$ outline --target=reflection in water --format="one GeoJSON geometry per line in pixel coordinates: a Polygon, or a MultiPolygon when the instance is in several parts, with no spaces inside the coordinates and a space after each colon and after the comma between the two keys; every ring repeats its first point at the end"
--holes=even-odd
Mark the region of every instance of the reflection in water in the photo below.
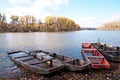
{"type": "Polygon", "coordinates": [[[44,32],[26,33],[0,33],[0,66],[0,75],[6,71],[10,70],[11,69],[16,68],[16,67],[9,59],[6,53],[8,51],[19,50],[23,50],[28,51],[33,50],[40,49],[52,52],[56,52],[60,54],[61,54],[75,58],[83,59],[82,58],[80,53],[81,51],[81,43],[84,42],[97,42],[97,41],[99,37],[100,41],[105,42],[109,44],[116,45],[116,46],[120,46],[120,40],[119,42],[120,37],[119,32],[120,34],[120,31],[87,31],[87,30],[85,31],[67,32],[47,32],[49,33],[44,32]]]}

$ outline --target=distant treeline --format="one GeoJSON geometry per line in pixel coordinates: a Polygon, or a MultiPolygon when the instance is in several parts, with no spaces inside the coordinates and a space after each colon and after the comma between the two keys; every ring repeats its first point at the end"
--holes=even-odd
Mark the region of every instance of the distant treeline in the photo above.
{"type": "Polygon", "coordinates": [[[48,16],[45,18],[45,23],[44,23],[40,20],[36,20],[36,18],[34,16],[28,15],[23,16],[11,15],[10,20],[11,18],[11,22],[9,23],[6,22],[6,16],[5,14],[1,14],[0,12],[0,32],[40,32],[38,31],[43,32],[55,32],[59,31],[57,32],[62,31],[71,31],[80,30],[80,26],[77,24],[72,20],[64,17],[60,17],[48,16]]]}
{"type": "Polygon", "coordinates": [[[116,22],[111,22],[103,24],[104,25],[98,28],[100,30],[120,30],[120,21],[116,22]]]}
{"type": "Polygon", "coordinates": [[[81,30],[96,30],[96,28],[81,28],[81,30]]]}

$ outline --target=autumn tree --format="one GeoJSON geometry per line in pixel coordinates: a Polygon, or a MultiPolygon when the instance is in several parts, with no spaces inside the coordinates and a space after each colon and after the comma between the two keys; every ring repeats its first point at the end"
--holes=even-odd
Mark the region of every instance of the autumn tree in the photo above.
{"type": "Polygon", "coordinates": [[[120,30],[120,21],[116,22],[109,22],[104,24],[100,27],[97,29],[104,30],[120,30]]]}
{"type": "Polygon", "coordinates": [[[47,16],[45,20],[49,30],[54,30],[55,29],[56,31],[73,31],[73,30],[79,30],[80,29],[80,26],[77,25],[73,20],[64,17],[54,17],[54,16],[48,16],[48,17],[47,16]],[[54,25],[56,25],[55,27],[54,25]],[[53,27],[54,26],[54,27],[53,27]],[[52,29],[51,29],[52,28],[52,29]]]}
{"type": "Polygon", "coordinates": [[[9,30],[13,32],[20,32],[19,17],[20,16],[15,15],[11,15],[10,19],[13,20],[9,23],[11,23],[10,29],[9,30]]]}
{"type": "Polygon", "coordinates": [[[19,16],[15,15],[13,15],[10,17],[12,21],[11,20],[11,24],[16,24],[20,21],[17,20],[19,20],[19,16]]]}
{"type": "Polygon", "coordinates": [[[37,19],[33,16],[29,15],[24,15],[26,16],[21,16],[19,22],[20,20],[20,26],[21,24],[22,31],[29,32],[27,31],[31,32],[29,31],[34,31],[35,29],[34,28],[34,24],[36,20],[37,19]]]}
{"type": "Polygon", "coordinates": [[[5,14],[1,14],[0,12],[0,32],[37,32],[35,31],[47,32],[62,31],[73,31],[81,29],[79,28],[81,27],[72,20],[65,17],[59,17],[51,16],[47,16],[45,19],[45,23],[44,23],[39,19],[40,20],[36,20],[36,18],[34,16],[30,15],[19,16],[17,15],[12,15],[10,16],[11,22],[9,23],[6,22],[6,18],[5,14]]]}
{"type": "Polygon", "coordinates": [[[6,18],[5,14],[1,14],[0,12],[0,32],[5,32],[6,25],[6,21],[5,23],[6,20],[6,18]]]}
{"type": "Polygon", "coordinates": [[[42,31],[43,27],[42,29],[42,22],[39,18],[38,20],[38,23],[36,23],[38,28],[38,31],[42,31]]]}

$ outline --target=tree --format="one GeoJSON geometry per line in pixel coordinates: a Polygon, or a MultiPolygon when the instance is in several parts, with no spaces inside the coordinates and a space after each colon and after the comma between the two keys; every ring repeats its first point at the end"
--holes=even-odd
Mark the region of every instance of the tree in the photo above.
{"type": "Polygon", "coordinates": [[[0,12],[0,32],[5,32],[6,24],[5,20],[6,22],[6,15],[5,14],[1,14],[0,12]]]}
{"type": "Polygon", "coordinates": [[[21,16],[20,19],[20,23],[22,30],[23,31],[28,32],[29,30],[29,32],[37,30],[33,28],[36,28],[34,26],[36,19],[34,16],[28,15],[24,15],[26,16],[21,16]]]}
{"type": "Polygon", "coordinates": [[[38,31],[42,31],[42,25],[41,27],[42,23],[42,22],[39,18],[38,20],[38,31]]]}
{"type": "Polygon", "coordinates": [[[11,23],[11,31],[14,32],[20,32],[19,20],[19,16],[15,15],[11,15],[10,19],[12,20],[11,23]]]}
{"type": "Polygon", "coordinates": [[[20,21],[17,20],[19,20],[19,16],[15,15],[12,15],[10,18],[12,19],[11,24],[16,24],[20,21]]]}
{"type": "Polygon", "coordinates": [[[97,29],[104,30],[120,30],[120,21],[116,21],[118,22],[109,22],[104,24],[100,27],[97,29]]]}
{"type": "MultiPolygon", "coordinates": [[[[10,32],[34,32],[39,31],[46,32],[61,31],[70,31],[79,30],[80,28],[80,26],[78,25],[72,20],[65,17],[48,16],[45,18],[45,23],[44,23],[40,20],[39,19],[37,23],[36,20],[36,18],[34,16],[30,15],[19,16],[17,15],[11,15],[10,17],[11,21],[10,24],[7,24],[6,20],[6,16],[5,14],[1,14],[0,12],[0,32],[7,32],[5,31],[10,32]]],[[[118,28],[120,23],[116,25],[116,28],[118,28]]]]}
{"type": "Polygon", "coordinates": [[[55,28],[57,31],[66,31],[79,30],[80,29],[80,25],[79,27],[73,20],[63,17],[59,17],[49,16],[48,17],[47,16],[45,20],[49,30],[54,30],[50,28],[55,28]],[[54,24],[54,27],[53,26],[54,24]],[[56,25],[56,26],[55,27],[55,25],[56,25]]]}

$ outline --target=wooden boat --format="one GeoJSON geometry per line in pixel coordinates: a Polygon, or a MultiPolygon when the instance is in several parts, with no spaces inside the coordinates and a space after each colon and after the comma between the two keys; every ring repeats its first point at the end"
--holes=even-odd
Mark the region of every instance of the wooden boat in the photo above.
{"type": "Polygon", "coordinates": [[[49,54],[47,54],[43,52],[42,51],[37,54],[33,55],[31,55],[27,52],[23,51],[17,51],[13,52],[8,52],[8,55],[12,61],[18,65],[19,65],[23,67],[24,67],[24,68],[37,73],[42,74],[49,74],[64,68],[64,64],[59,60],[58,59],[48,55],[49,54]]]}
{"type": "Polygon", "coordinates": [[[120,47],[117,47],[103,43],[99,43],[101,42],[97,43],[91,43],[92,46],[100,51],[103,55],[104,57],[105,55],[105,58],[111,61],[113,61],[120,62],[120,47]]]}
{"type": "Polygon", "coordinates": [[[91,44],[87,43],[83,43],[82,46],[83,50],[81,51],[83,56],[84,56],[88,59],[87,60],[91,62],[92,66],[92,68],[96,69],[100,68],[104,68],[109,69],[110,68],[110,64],[108,62],[104,57],[97,49],[93,48],[93,46],[91,44]]]}
{"type": "MultiPolygon", "coordinates": [[[[56,53],[52,53],[43,51],[41,51],[48,54],[56,59],[60,60],[63,64],[64,62],[65,68],[66,70],[73,71],[81,71],[87,68],[91,68],[91,66],[90,62],[85,59],[87,58],[83,58],[83,60],[70,58],[71,57],[64,56],[56,53]]],[[[42,50],[38,50],[34,51],[31,51],[30,54],[33,54],[38,53],[42,50]]]]}
{"type": "Polygon", "coordinates": [[[94,49],[94,48],[90,43],[86,42],[82,43],[82,48],[87,49],[94,49]]]}

